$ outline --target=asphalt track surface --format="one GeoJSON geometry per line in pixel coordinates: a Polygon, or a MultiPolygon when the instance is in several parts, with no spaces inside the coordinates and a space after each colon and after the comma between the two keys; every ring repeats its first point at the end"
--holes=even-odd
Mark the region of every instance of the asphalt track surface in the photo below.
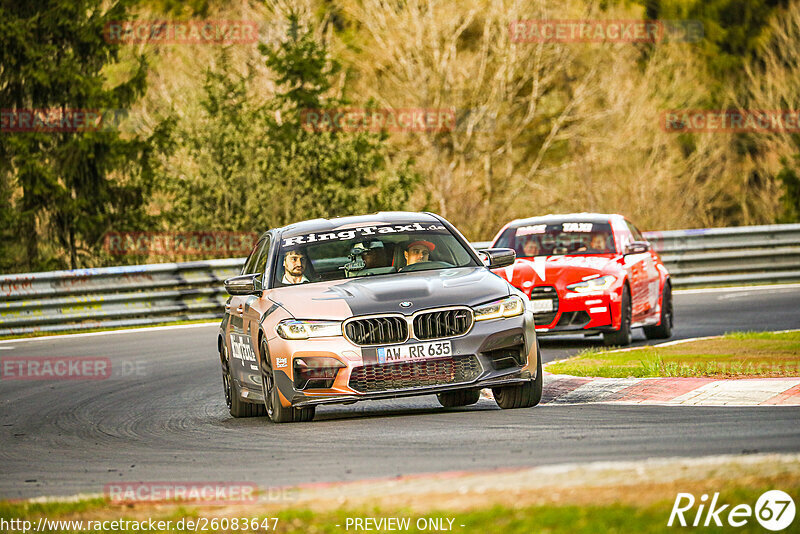
{"type": "MultiPolygon", "coordinates": [[[[143,330],[105,335],[0,342],[0,359],[7,356],[80,356],[109,357],[113,371],[110,379],[91,381],[30,381],[0,380],[0,499],[102,492],[106,484],[125,481],[172,482],[251,482],[265,488],[306,483],[390,477],[426,472],[482,470],[592,461],[800,451],[800,407],[715,407],[576,405],[543,405],[530,409],[502,411],[489,399],[469,408],[445,410],[431,396],[319,408],[312,423],[273,425],[264,418],[232,419],[223,402],[220,372],[215,346],[216,326],[157,330],[143,330]]],[[[774,330],[800,328],[800,286],[675,294],[675,339],[719,334],[736,330],[774,330]]],[[[542,349],[545,361],[561,358],[587,347],[600,345],[600,338],[543,338],[542,349]]],[[[637,331],[634,344],[645,344],[644,336],[637,331]]]]}

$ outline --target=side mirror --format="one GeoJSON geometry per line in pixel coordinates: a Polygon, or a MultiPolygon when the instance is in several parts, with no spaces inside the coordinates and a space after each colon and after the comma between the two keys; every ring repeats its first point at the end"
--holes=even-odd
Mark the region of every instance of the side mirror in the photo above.
{"type": "Polygon", "coordinates": [[[639,254],[647,252],[650,250],[650,245],[648,242],[640,241],[635,241],[628,244],[625,248],[624,255],[635,254],[639,254]]]}
{"type": "Polygon", "coordinates": [[[492,248],[490,249],[483,249],[478,251],[485,265],[491,269],[505,267],[513,264],[516,259],[516,253],[513,249],[507,248],[492,248]]]}
{"type": "Polygon", "coordinates": [[[232,277],[225,280],[224,283],[226,291],[231,295],[249,295],[261,291],[261,273],[256,273],[232,277]]]}

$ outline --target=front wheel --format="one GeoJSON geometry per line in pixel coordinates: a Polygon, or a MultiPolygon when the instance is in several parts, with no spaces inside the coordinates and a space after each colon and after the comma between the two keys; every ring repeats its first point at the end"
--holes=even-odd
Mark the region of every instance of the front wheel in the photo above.
{"type": "Polygon", "coordinates": [[[262,369],[261,373],[262,377],[262,388],[266,413],[273,423],[300,422],[304,422],[311,421],[315,414],[315,406],[301,408],[285,407],[281,404],[277,384],[276,386],[275,376],[270,364],[270,358],[267,349],[266,340],[262,340],[260,348],[262,358],[266,364],[266,369],[262,369]]]}
{"type": "Polygon", "coordinates": [[[666,282],[662,294],[660,324],[656,326],[647,326],[643,328],[645,335],[648,339],[665,339],[670,338],[672,334],[673,318],[673,308],[671,288],[670,284],[666,282]]]}
{"type": "Polygon", "coordinates": [[[632,337],[631,328],[631,324],[632,308],[630,292],[626,284],[623,289],[620,308],[621,312],[620,323],[620,329],[616,331],[604,333],[604,346],[626,346],[630,345],[632,337]]]}
{"type": "Polygon", "coordinates": [[[266,412],[264,406],[260,404],[249,403],[242,400],[240,390],[233,377],[230,368],[230,362],[227,357],[227,353],[224,343],[220,351],[220,356],[223,367],[222,372],[223,385],[226,403],[230,413],[235,418],[264,416],[266,412]]]}
{"type": "Polygon", "coordinates": [[[511,409],[532,407],[538,405],[541,400],[543,391],[543,376],[541,355],[537,339],[537,371],[536,378],[522,385],[516,386],[508,386],[496,388],[492,388],[493,395],[499,407],[503,409],[511,409]]]}

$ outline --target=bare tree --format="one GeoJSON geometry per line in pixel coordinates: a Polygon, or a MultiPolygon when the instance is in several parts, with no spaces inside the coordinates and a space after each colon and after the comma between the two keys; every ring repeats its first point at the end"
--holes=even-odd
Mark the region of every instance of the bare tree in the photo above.
{"type": "Polygon", "coordinates": [[[658,125],[663,110],[701,106],[703,69],[686,43],[657,44],[645,55],[642,46],[631,43],[517,42],[510,33],[514,21],[553,19],[638,19],[644,15],[639,7],[601,7],[599,2],[562,1],[527,3],[510,1],[426,2],[385,2],[381,0],[340,0],[341,8],[363,33],[363,48],[341,51],[356,71],[356,93],[387,107],[451,107],[459,111],[461,120],[453,131],[433,134],[412,133],[392,140],[414,155],[419,169],[429,178],[418,200],[455,221],[473,238],[488,238],[508,219],[558,211],[613,211],[627,213],[649,227],[672,227],[709,221],[704,211],[716,192],[714,178],[708,175],[709,165],[721,158],[723,141],[709,137],[696,140],[698,150],[687,155],[677,134],[666,132],[658,125]]]}

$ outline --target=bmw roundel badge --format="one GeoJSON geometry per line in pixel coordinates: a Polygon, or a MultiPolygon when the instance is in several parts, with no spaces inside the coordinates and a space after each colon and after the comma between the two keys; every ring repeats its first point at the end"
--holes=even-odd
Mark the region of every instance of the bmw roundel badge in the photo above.
{"type": "Polygon", "coordinates": [[[409,301],[404,301],[399,304],[401,308],[407,308],[411,307],[413,303],[409,301]]]}

